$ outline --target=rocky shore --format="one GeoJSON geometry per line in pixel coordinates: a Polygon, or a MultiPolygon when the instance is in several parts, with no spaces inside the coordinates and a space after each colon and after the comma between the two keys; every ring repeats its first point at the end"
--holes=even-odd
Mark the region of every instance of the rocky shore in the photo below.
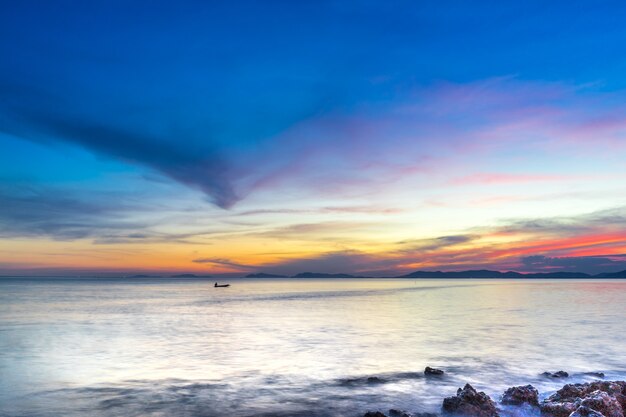
{"type": "MultiPolygon", "coordinates": [[[[522,415],[532,415],[550,417],[626,417],[626,381],[595,381],[586,383],[566,384],[553,394],[540,401],[539,391],[531,385],[519,386],[512,387],[506,390],[497,403],[484,392],[479,392],[469,384],[458,389],[456,395],[444,398],[441,409],[441,416],[478,417],[510,417],[522,415]]],[[[372,411],[365,413],[364,417],[434,417],[438,415],[421,413],[413,414],[401,410],[391,409],[386,413],[379,411],[372,411]]],[[[543,375],[550,378],[566,378],[568,374],[562,371],[554,373],[544,373],[543,375]]],[[[443,371],[426,367],[425,376],[442,375],[443,371]]],[[[604,377],[602,373],[593,373],[599,377],[604,377]]]]}

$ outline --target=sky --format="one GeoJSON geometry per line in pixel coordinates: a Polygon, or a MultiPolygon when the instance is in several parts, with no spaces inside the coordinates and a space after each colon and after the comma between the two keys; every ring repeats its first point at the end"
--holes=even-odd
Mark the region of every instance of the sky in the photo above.
{"type": "Polygon", "coordinates": [[[586,1],[249,1],[38,1],[0,2],[0,269],[0,275],[102,275],[191,273],[244,275],[255,272],[293,274],[304,271],[390,276],[418,270],[461,270],[482,268],[528,272],[612,272],[626,269],[626,25],[626,5],[622,2],[586,1]]]}

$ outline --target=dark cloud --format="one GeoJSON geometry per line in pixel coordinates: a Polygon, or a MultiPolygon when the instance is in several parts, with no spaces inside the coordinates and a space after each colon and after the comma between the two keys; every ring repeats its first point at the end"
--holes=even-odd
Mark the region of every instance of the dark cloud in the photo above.
{"type": "Polygon", "coordinates": [[[584,272],[593,274],[605,272],[612,272],[626,269],[626,260],[623,255],[595,256],[571,257],[551,257],[540,255],[532,255],[534,256],[522,257],[521,262],[524,267],[524,271],[536,271],[540,272],[549,271],[563,271],[584,272]]]}
{"type": "Polygon", "coordinates": [[[403,252],[410,252],[421,251],[425,252],[437,250],[469,242],[477,238],[477,235],[465,234],[463,235],[454,235],[444,236],[428,239],[423,239],[411,241],[404,241],[399,243],[409,246],[403,250],[403,252]]]}
{"type": "Polygon", "coordinates": [[[375,254],[369,254],[355,250],[341,250],[339,251],[329,252],[316,256],[285,259],[274,263],[260,265],[258,270],[262,272],[275,273],[287,275],[291,275],[302,272],[344,273],[357,274],[361,274],[365,271],[375,271],[391,270],[398,261],[375,254]]]}
{"type": "Polygon", "coordinates": [[[232,267],[236,269],[244,271],[253,270],[257,268],[256,266],[241,264],[224,258],[199,258],[193,260],[194,263],[206,264],[232,267]]]}
{"type": "Polygon", "coordinates": [[[132,164],[148,167],[178,182],[201,191],[206,194],[213,203],[222,208],[229,208],[237,202],[238,198],[231,183],[228,166],[215,146],[209,141],[204,141],[202,146],[197,145],[180,133],[181,137],[162,137],[119,127],[105,120],[95,122],[77,110],[63,110],[63,105],[53,104],[52,100],[39,100],[37,95],[31,96],[27,89],[17,102],[13,96],[16,92],[11,89],[0,89],[0,98],[5,99],[4,110],[0,117],[3,123],[0,128],[5,132],[38,142],[61,141],[72,143],[97,154],[120,160],[132,164]]]}

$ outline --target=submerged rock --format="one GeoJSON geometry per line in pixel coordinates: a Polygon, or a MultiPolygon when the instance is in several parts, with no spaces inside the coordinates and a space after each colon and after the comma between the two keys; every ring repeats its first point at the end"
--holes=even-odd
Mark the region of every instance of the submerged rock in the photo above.
{"type": "Polygon", "coordinates": [[[341,386],[353,386],[368,385],[372,385],[383,384],[388,382],[387,380],[376,376],[372,376],[368,377],[361,377],[340,379],[336,382],[341,386]]]}
{"type": "Polygon", "coordinates": [[[389,412],[389,416],[392,417],[411,417],[411,415],[405,411],[394,409],[390,409],[389,412]]]}
{"type": "Polygon", "coordinates": [[[379,411],[369,411],[365,413],[363,417],[387,417],[385,414],[379,411]]]}
{"type": "Polygon", "coordinates": [[[495,402],[484,392],[477,392],[470,384],[466,384],[463,389],[459,388],[456,396],[445,398],[442,405],[443,411],[450,414],[461,415],[469,417],[499,417],[495,402]]]}
{"type": "Polygon", "coordinates": [[[383,379],[378,377],[368,377],[366,381],[369,384],[381,384],[387,382],[383,379]]]}
{"type": "Polygon", "coordinates": [[[566,372],[561,370],[553,373],[549,372],[543,372],[542,375],[547,377],[554,378],[565,378],[569,377],[569,374],[566,372]]]}
{"type": "Polygon", "coordinates": [[[604,378],[605,376],[606,375],[602,372],[585,372],[584,375],[591,376],[599,378],[604,378]]]}
{"type": "Polygon", "coordinates": [[[502,404],[513,405],[521,405],[525,403],[535,406],[539,406],[538,399],[538,391],[531,385],[524,386],[510,387],[504,394],[502,400],[502,404]]]}
{"type": "Polygon", "coordinates": [[[431,375],[436,376],[443,375],[444,373],[444,371],[439,369],[428,367],[430,366],[427,366],[424,371],[424,374],[428,376],[431,375]]]}

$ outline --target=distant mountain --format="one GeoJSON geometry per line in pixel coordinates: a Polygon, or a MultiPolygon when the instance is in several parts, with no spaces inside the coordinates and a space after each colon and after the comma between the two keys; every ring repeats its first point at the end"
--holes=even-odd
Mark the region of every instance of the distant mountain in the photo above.
{"type": "Polygon", "coordinates": [[[356,276],[348,274],[334,274],[322,273],[304,272],[293,276],[293,278],[364,278],[361,276],[356,276]]]}
{"type": "Polygon", "coordinates": [[[592,276],[584,273],[568,272],[536,273],[520,273],[512,271],[503,272],[488,270],[468,270],[466,271],[452,271],[448,272],[436,271],[417,271],[397,278],[588,278],[592,276]]]}
{"type": "Polygon", "coordinates": [[[593,276],[585,273],[569,272],[554,272],[552,273],[533,273],[521,274],[522,277],[527,278],[589,278],[593,276]]]}
{"type": "Polygon", "coordinates": [[[613,273],[602,273],[595,276],[598,278],[626,278],[626,270],[622,271],[613,273]]]}
{"type": "Polygon", "coordinates": [[[199,276],[194,274],[179,274],[177,275],[172,275],[171,278],[211,278],[211,276],[209,275],[203,275],[199,276]]]}
{"type": "Polygon", "coordinates": [[[246,275],[245,278],[287,278],[287,276],[283,275],[274,274],[262,273],[251,273],[253,274],[246,275]]]}

